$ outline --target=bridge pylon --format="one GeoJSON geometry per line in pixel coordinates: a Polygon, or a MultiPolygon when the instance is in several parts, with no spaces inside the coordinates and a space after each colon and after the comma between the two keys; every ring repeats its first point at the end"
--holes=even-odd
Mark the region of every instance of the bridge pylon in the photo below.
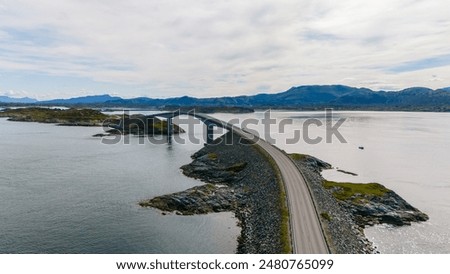
{"type": "Polygon", "coordinates": [[[212,123],[207,123],[206,126],[207,130],[206,135],[206,144],[212,144],[214,140],[214,124],[212,123]]]}

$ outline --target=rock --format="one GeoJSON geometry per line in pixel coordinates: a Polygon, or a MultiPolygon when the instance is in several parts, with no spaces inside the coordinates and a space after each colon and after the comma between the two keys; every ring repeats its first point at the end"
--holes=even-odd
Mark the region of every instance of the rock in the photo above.
{"type": "Polygon", "coordinates": [[[342,173],[354,176],[358,176],[358,174],[351,172],[340,169],[337,169],[337,171],[342,173]]]}
{"type": "MultiPolygon", "coordinates": [[[[370,191],[365,193],[356,193],[346,199],[344,195],[340,195],[342,188],[338,187],[339,183],[332,182],[335,187],[328,188],[335,196],[341,205],[349,211],[358,225],[362,227],[378,224],[387,224],[397,226],[409,225],[413,222],[419,222],[429,220],[427,215],[411,205],[393,191],[378,185],[383,191],[371,193],[370,191]]],[[[353,185],[357,186],[365,184],[353,184],[345,183],[345,188],[353,185]]],[[[356,189],[364,189],[359,187],[356,189]]]]}
{"type": "Polygon", "coordinates": [[[289,156],[297,163],[307,166],[314,171],[319,172],[320,172],[324,169],[330,169],[333,167],[328,163],[323,161],[315,157],[309,155],[303,154],[294,153],[289,156]]]}

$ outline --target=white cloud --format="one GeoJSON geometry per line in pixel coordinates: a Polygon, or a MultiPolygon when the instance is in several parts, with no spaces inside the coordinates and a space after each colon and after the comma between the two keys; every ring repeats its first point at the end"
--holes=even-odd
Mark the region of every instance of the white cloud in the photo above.
{"type": "Polygon", "coordinates": [[[19,98],[28,97],[29,95],[29,93],[25,91],[21,90],[8,90],[3,92],[2,91],[1,95],[10,97],[15,98],[19,98]]]}
{"type": "MultiPolygon", "coordinates": [[[[160,1],[136,0],[132,1],[17,0],[0,2],[0,70],[12,72],[37,72],[57,76],[67,76],[88,78],[99,82],[144,87],[147,96],[171,96],[188,94],[202,97],[221,95],[251,94],[270,87],[272,92],[281,91],[294,85],[311,84],[344,84],[374,88],[391,87],[397,89],[416,85],[436,88],[450,85],[449,78],[430,82],[430,75],[447,75],[450,71],[450,64],[413,71],[392,72],[392,68],[406,63],[450,54],[448,47],[449,27],[447,1],[385,0],[365,2],[355,0],[325,1],[213,1],[209,0],[193,1],[172,0],[160,1]]],[[[117,92],[123,96],[144,95],[130,91],[126,94],[117,92]]],[[[1,79],[2,86],[8,86],[7,80],[1,79]]]]}

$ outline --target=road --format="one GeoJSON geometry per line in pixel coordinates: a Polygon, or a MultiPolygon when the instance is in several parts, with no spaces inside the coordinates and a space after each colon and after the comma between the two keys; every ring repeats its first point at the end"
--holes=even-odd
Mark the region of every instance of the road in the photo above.
{"type": "Polygon", "coordinates": [[[307,185],[300,171],[288,155],[269,143],[233,125],[227,124],[222,121],[207,115],[200,115],[204,118],[215,122],[216,124],[233,131],[244,138],[251,140],[257,139],[256,144],[266,151],[274,160],[279,168],[286,191],[290,217],[290,230],[292,241],[292,245],[293,253],[300,254],[326,254],[330,253],[323,233],[318,214],[315,208],[311,194],[307,185]]]}

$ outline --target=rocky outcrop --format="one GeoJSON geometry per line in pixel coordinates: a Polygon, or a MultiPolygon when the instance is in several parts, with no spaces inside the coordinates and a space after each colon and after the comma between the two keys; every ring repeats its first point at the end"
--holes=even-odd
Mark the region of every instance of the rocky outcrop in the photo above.
{"type": "Polygon", "coordinates": [[[144,207],[154,207],[167,212],[174,212],[179,215],[207,214],[208,213],[215,212],[234,211],[238,209],[237,201],[239,195],[233,191],[232,191],[226,186],[219,186],[211,184],[207,184],[202,186],[198,186],[181,192],[160,196],[147,201],[140,202],[140,205],[144,207]]]}
{"type": "Polygon", "coordinates": [[[241,173],[247,165],[247,162],[231,163],[222,159],[219,161],[217,153],[213,152],[205,153],[205,149],[203,149],[191,156],[195,160],[187,165],[182,166],[181,168],[186,176],[198,179],[207,182],[207,184],[191,188],[184,191],[162,196],[156,197],[150,200],[140,202],[140,206],[151,206],[167,212],[174,212],[180,215],[206,214],[213,212],[236,211],[245,206],[240,200],[244,195],[241,187],[234,185],[234,182],[240,181],[243,177],[245,173],[241,173]]]}
{"type": "Polygon", "coordinates": [[[195,159],[191,164],[187,165],[181,167],[184,175],[212,183],[231,183],[237,181],[242,178],[242,174],[240,174],[240,171],[244,170],[248,163],[242,161],[234,163],[227,163],[223,161],[223,160],[219,162],[218,155],[213,152],[205,154],[196,152],[192,157],[195,159]]]}
{"type": "MultiPolygon", "coordinates": [[[[376,184],[368,184],[371,185],[376,185],[383,190],[381,194],[376,194],[356,192],[346,199],[339,199],[340,203],[350,212],[351,212],[357,224],[362,227],[375,225],[376,224],[387,224],[396,226],[411,225],[412,222],[419,222],[426,221],[430,218],[427,215],[411,205],[393,191],[385,188],[383,186],[376,184]]],[[[342,188],[334,187],[330,190],[338,197],[340,197],[339,193],[343,192],[342,188]]]]}

